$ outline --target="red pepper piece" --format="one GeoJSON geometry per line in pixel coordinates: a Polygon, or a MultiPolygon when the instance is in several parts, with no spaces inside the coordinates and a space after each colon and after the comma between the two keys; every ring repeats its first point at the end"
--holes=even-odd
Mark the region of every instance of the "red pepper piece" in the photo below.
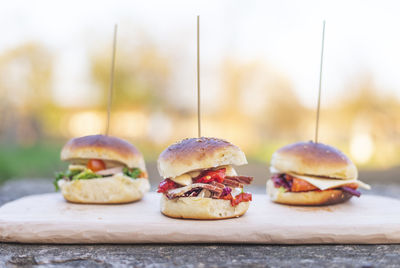
{"type": "Polygon", "coordinates": [[[160,182],[157,192],[159,193],[163,193],[171,189],[172,189],[176,188],[176,183],[169,179],[164,179],[164,180],[160,182]]]}
{"type": "Polygon", "coordinates": [[[252,201],[252,194],[248,193],[242,193],[238,195],[233,199],[231,201],[231,205],[234,206],[235,206],[241,203],[242,202],[247,202],[252,201]]]}
{"type": "Polygon", "coordinates": [[[229,200],[231,201],[231,205],[234,206],[236,206],[242,202],[247,202],[252,201],[252,194],[248,193],[241,193],[234,198],[233,197],[231,194],[229,194],[220,198],[220,199],[229,200]]]}
{"type": "Polygon", "coordinates": [[[228,200],[232,200],[233,198],[231,194],[229,193],[230,194],[221,197],[220,199],[228,200]]]}
{"type": "Polygon", "coordinates": [[[222,169],[214,170],[210,170],[206,171],[202,174],[201,174],[200,178],[196,180],[196,183],[209,183],[213,181],[215,181],[219,183],[221,183],[223,182],[226,175],[226,168],[220,168],[222,169]]]}

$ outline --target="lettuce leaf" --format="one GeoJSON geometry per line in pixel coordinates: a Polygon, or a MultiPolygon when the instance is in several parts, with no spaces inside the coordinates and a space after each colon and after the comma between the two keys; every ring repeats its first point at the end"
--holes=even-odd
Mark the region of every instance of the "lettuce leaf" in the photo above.
{"type": "Polygon", "coordinates": [[[58,191],[60,190],[58,184],[59,181],[63,179],[70,180],[84,180],[89,179],[100,178],[103,176],[94,173],[94,172],[89,169],[86,168],[82,170],[68,170],[64,172],[57,172],[55,175],[55,179],[53,183],[55,187],[55,190],[58,191]]]}
{"type": "Polygon", "coordinates": [[[282,186],[280,187],[279,187],[278,191],[281,193],[285,193],[287,190],[282,186]]]}
{"type": "Polygon", "coordinates": [[[81,172],[81,170],[68,170],[64,172],[59,172],[55,173],[55,180],[53,182],[56,191],[59,191],[58,181],[64,179],[70,179],[74,176],[75,176],[81,172]]]}
{"type": "Polygon", "coordinates": [[[96,178],[101,178],[102,176],[95,173],[91,170],[86,168],[83,170],[78,174],[72,177],[72,180],[84,180],[96,178]]]}
{"type": "Polygon", "coordinates": [[[138,178],[140,176],[141,172],[142,171],[138,168],[128,169],[130,168],[124,167],[123,170],[123,174],[134,179],[138,178]]]}

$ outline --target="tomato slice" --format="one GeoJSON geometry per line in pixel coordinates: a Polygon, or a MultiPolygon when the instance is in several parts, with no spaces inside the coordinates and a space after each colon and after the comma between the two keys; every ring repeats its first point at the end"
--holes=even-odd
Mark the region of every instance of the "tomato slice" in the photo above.
{"type": "Polygon", "coordinates": [[[104,161],[103,161],[99,159],[90,159],[87,164],[87,168],[95,172],[106,169],[106,165],[105,165],[104,161]]]}

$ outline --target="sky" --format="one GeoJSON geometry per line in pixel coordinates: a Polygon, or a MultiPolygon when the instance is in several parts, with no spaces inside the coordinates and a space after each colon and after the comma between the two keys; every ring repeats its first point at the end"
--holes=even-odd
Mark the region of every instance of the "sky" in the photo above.
{"type": "Polygon", "coordinates": [[[202,82],[205,101],[211,103],[221,84],[218,75],[218,63],[229,57],[241,61],[261,61],[289,79],[296,93],[305,105],[314,107],[317,99],[321,45],[322,21],[326,20],[325,48],[322,86],[322,103],[332,103],[348,93],[349,82],[355,77],[371,74],[377,87],[383,92],[400,97],[400,80],[398,75],[400,62],[399,1],[320,1],[316,0],[296,1],[283,0],[269,1],[184,1],[121,1],[53,1],[49,0],[27,1],[0,1],[0,54],[28,41],[38,41],[55,54],[56,64],[54,87],[54,98],[64,104],[79,104],[79,100],[88,99],[93,84],[90,80],[88,54],[104,44],[111,43],[113,26],[117,22],[119,26],[119,40],[132,39],[144,31],[165,52],[175,59],[174,86],[183,94],[178,94],[179,102],[194,98],[195,76],[195,59],[196,15],[201,15],[201,58],[202,82]]]}

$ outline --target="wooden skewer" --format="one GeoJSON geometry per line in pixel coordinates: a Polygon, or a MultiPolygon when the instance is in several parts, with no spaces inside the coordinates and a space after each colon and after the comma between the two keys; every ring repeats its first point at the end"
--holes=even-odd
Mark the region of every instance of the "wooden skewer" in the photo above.
{"type": "Polygon", "coordinates": [[[108,98],[107,117],[106,126],[106,130],[105,134],[108,135],[109,131],[110,121],[111,108],[112,104],[113,90],[114,80],[115,60],[116,51],[117,39],[117,34],[118,26],[116,23],[114,27],[113,45],[112,54],[112,58],[110,74],[109,94],[108,98]]]}
{"type": "Polygon", "coordinates": [[[324,47],[325,29],[325,20],[323,21],[322,40],[321,54],[320,63],[320,70],[319,81],[318,100],[316,116],[316,120],[315,137],[315,143],[318,143],[318,139],[319,123],[320,108],[321,96],[321,91],[322,77],[323,63],[324,47]]]}
{"type": "Polygon", "coordinates": [[[198,135],[199,139],[201,136],[201,128],[200,103],[200,17],[198,14],[197,19],[197,107],[198,135]]]}

